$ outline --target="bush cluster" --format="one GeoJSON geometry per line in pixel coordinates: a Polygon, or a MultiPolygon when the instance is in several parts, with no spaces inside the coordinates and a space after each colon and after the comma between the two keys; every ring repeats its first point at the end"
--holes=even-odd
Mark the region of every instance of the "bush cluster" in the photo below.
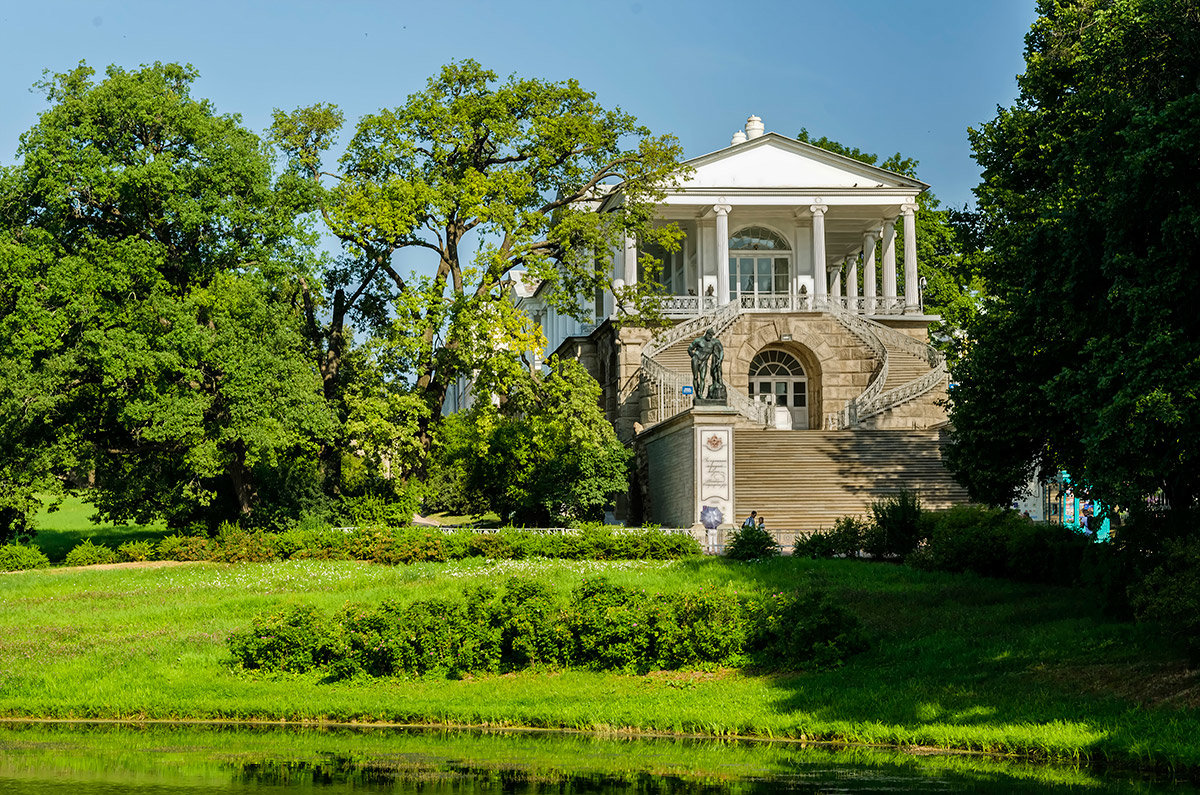
{"type": "Polygon", "coordinates": [[[107,546],[94,544],[90,539],[86,539],[68,552],[64,561],[64,565],[71,566],[85,566],[99,564],[117,563],[117,552],[107,546]]]}
{"type": "Polygon", "coordinates": [[[834,557],[868,557],[878,560],[900,560],[910,555],[929,534],[930,514],[923,510],[917,493],[902,490],[897,496],[873,502],[870,507],[871,519],[865,520],[853,517],[844,517],[838,520],[831,530],[818,531],[805,537],[798,537],[794,543],[793,554],[811,558],[834,557]]]}
{"type": "Polygon", "coordinates": [[[936,513],[926,542],[906,560],[914,568],[951,572],[973,572],[979,575],[1050,584],[1070,585],[1078,581],[1084,556],[1093,543],[1081,534],[1060,525],[1032,522],[1011,510],[987,508],[979,506],[958,506],[936,513]]]}
{"type": "Polygon", "coordinates": [[[551,588],[535,580],[511,578],[500,591],[484,585],[470,589],[460,598],[423,599],[404,606],[391,600],[374,607],[348,605],[330,617],[307,605],[255,617],[251,629],[231,634],[227,642],[235,662],[243,668],[289,672],[319,671],[332,680],[360,676],[458,676],[471,672],[500,672],[539,667],[635,672],[713,664],[787,670],[833,666],[867,646],[857,619],[816,592],[777,593],[736,600],[710,590],[673,594],[650,594],[597,579],[582,580],[565,602],[551,588]]]}
{"type": "Polygon", "coordinates": [[[387,565],[428,561],[437,562],[473,557],[517,559],[531,557],[608,560],[625,559],[675,559],[701,553],[698,543],[688,534],[665,532],[657,528],[625,529],[596,526],[554,533],[508,528],[486,533],[472,530],[443,531],[409,527],[397,529],[381,528],[344,529],[303,525],[278,534],[246,530],[230,524],[223,524],[215,537],[200,535],[170,535],[153,544],[147,541],[128,542],[115,551],[87,540],[67,554],[68,566],[108,562],[157,560],[235,562],[256,562],[300,558],[367,560],[387,565]]]}
{"type": "Polygon", "coordinates": [[[1193,665],[1200,665],[1200,538],[1168,540],[1160,554],[1156,556],[1154,569],[1128,587],[1128,596],[1135,615],[1140,620],[1156,624],[1166,637],[1187,654],[1193,665]]]}
{"type": "Polygon", "coordinates": [[[772,534],[756,525],[744,525],[733,533],[724,551],[724,555],[729,558],[742,561],[762,560],[780,556],[780,548],[772,534]]]}
{"type": "Polygon", "coordinates": [[[0,545],[0,571],[18,571],[45,567],[49,565],[49,561],[39,548],[17,544],[0,545]]]}

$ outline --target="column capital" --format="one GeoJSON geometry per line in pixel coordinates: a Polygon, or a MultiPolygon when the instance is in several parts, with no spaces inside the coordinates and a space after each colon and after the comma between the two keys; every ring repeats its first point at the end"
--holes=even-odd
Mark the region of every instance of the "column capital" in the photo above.
{"type": "Polygon", "coordinates": [[[907,216],[913,215],[918,209],[918,205],[914,202],[906,202],[900,206],[902,215],[907,216]]]}
{"type": "Polygon", "coordinates": [[[818,215],[824,215],[828,209],[828,205],[821,203],[815,203],[809,206],[810,213],[815,216],[818,215]]]}
{"type": "Polygon", "coordinates": [[[720,197],[717,203],[713,205],[712,211],[718,215],[727,215],[732,210],[732,206],[726,201],[725,197],[720,197]]]}

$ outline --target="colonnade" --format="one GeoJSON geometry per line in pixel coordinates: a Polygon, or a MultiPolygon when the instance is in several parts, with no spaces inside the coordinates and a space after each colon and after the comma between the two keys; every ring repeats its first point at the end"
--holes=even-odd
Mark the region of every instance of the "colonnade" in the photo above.
{"type": "MultiPolygon", "coordinates": [[[[826,215],[830,208],[819,199],[810,205],[805,222],[811,219],[811,256],[815,265],[813,298],[816,306],[827,306],[831,298],[851,311],[869,314],[918,314],[921,310],[918,281],[915,222],[916,202],[906,202],[899,207],[900,215],[882,218],[879,225],[863,232],[861,246],[832,260],[827,257],[826,215]],[[897,292],[896,222],[901,222],[904,235],[904,288],[902,297],[897,292]],[[877,284],[876,250],[880,251],[882,285],[877,284]],[[863,274],[860,300],[858,273],[861,265],[863,274]]],[[[718,305],[723,306],[730,301],[730,239],[729,216],[733,206],[721,200],[711,210],[715,228],[716,252],[716,296],[718,305]]],[[[624,243],[622,267],[617,271],[618,284],[634,284],[637,280],[637,244],[631,236],[624,243]]],[[[702,272],[697,274],[696,296],[704,295],[702,272]]],[[[798,219],[805,215],[802,208],[795,211],[798,219]]]]}

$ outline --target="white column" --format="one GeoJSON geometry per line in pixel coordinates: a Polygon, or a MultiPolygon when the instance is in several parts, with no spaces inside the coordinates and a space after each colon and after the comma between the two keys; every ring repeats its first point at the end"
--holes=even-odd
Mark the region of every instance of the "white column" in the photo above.
{"type": "Polygon", "coordinates": [[[851,312],[855,313],[859,313],[858,294],[858,254],[851,257],[848,261],[848,266],[846,286],[846,294],[848,301],[848,307],[851,312]]]}
{"type": "Polygon", "coordinates": [[[814,309],[825,309],[828,283],[825,244],[825,226],[824,217],[828,207],[820,203],[810,205],[813,224],[813,237],[812,244],[813,256],[814,294],[814,309]]]}
{"type": "Polygon", "coordinates": [[[896,295],[895,229],[895,218],[884,220],[882,242],[883,293],[885,308],[885,312],[892,312],[896,295]]]}
{"type": "Polygon", "coordinates": [[[720,202],[713,207],[716,217],[717,275],[717,287],[718,305],[723,306],[730,301],[729,280],[730,275],[728,214],[732,206],[720,202]]]}
{"type": "Polygon", "coordinates": [[[830,289],[831,295],[838,298],[842,298],[842,269],[843,259],[838,259],[831,265],[829,269],[832,274],[832,285],[830,289]]]}
{"type": "Polygon", "coordinates": [[[908,203],[902,206],[904,242],[905,314],[920,314],[918,279],[918,266],[916,250],[915,229],[915,213],[918,206],[914,203],[908,203]]]}
{"type": "Polygon", "coordinates": [[[876,243],[880,230],[870,230],[864,233],[863,246],[864,291],[865,297],[865,314],[874,314],[876,310],[876,243]]]}
{"type": "Polygon", "coordinates": [[[636,238],[626,234],[624,242],[624,261],[623,278],[626,285],[633,285],[637,284],[637,247],[636,238]]]}

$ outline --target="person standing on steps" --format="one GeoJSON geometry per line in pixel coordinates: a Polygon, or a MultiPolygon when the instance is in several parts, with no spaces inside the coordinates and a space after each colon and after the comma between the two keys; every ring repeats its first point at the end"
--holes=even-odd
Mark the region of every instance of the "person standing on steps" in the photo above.
{"type": "Polygon", "coordinates": [[[742,526],[743,529],[752,529],[756,527],[756,523],[757,511],[752,510],[748,518],[744,522],[742,526]]]}

